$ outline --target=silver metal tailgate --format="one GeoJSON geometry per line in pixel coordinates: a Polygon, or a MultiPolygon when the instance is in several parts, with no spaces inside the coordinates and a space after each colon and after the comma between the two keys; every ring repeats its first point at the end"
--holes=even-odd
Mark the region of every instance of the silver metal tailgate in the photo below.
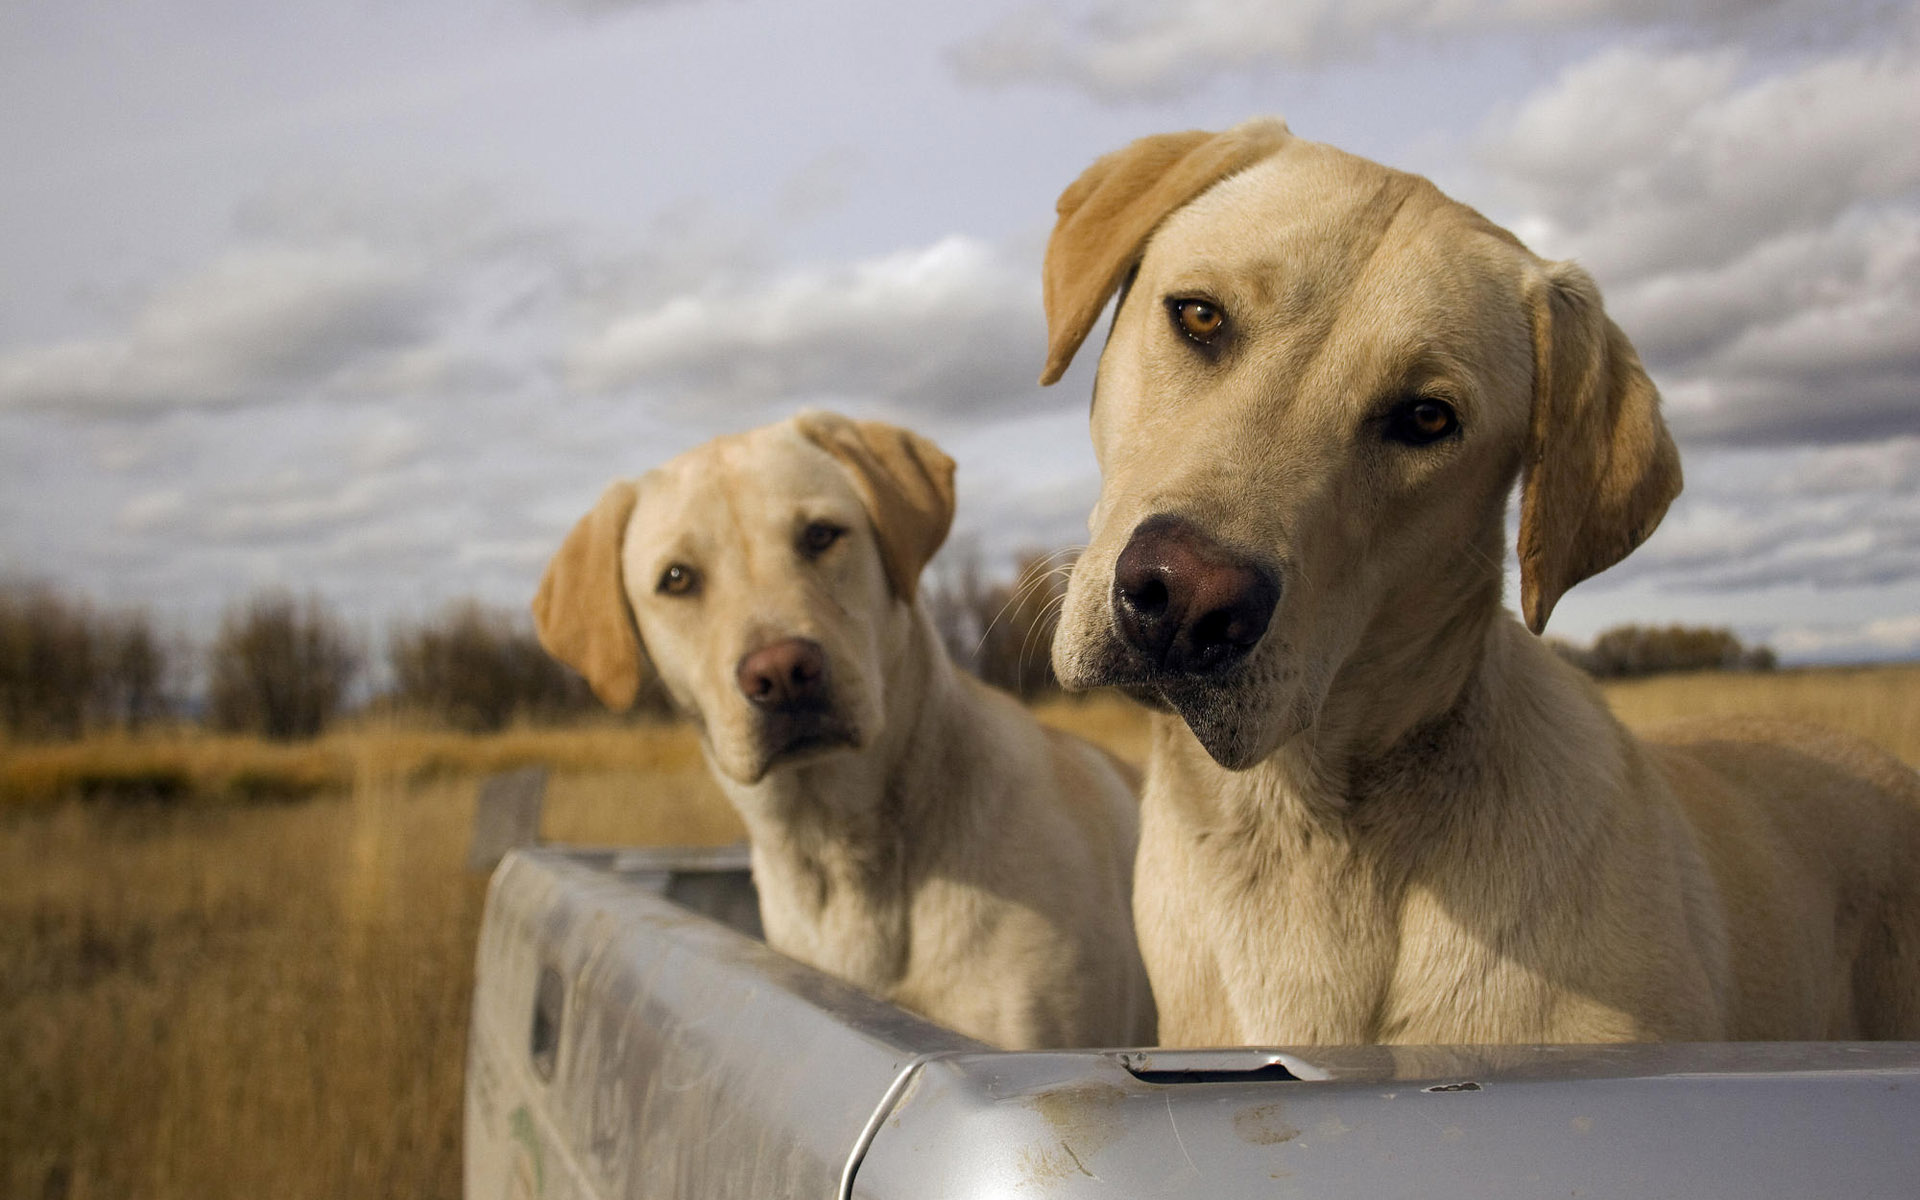
{"type": "Polygon", "coordinates": [[[467,1185],[469,1197],[923,1197],[1420,1197],[1913,1197],[1920,1194],[1920,1043],[1730,1044],[1695,1046],[1349,1048],[1001,1053],[887,1005],[775,953],[753,937],[758,922],[743,852],[541,850],[514,851],[494,877],[479,949],[467,1088],[467,1185]]]}
{"type": "Polygon", "coordinates": [[[987,1047],[901,1011],[772,951],[764,943],[677,904],[669,896],[698,899],[753,927],[758,915],[742,852],[579,852],[543,848],[511,852],[493,876],[478,949],[466,1092],[465,1178],[468,1197],[836,1197],[867,1125],[914,1059],[928,1053],[985,1051],[987,1047]]]}

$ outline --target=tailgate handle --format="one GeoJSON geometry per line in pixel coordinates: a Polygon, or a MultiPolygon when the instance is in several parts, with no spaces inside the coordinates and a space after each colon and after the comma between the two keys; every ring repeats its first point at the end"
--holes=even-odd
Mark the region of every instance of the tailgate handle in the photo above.
{"type": "Polygon", "coordinates": [[[551,967],[544,967],[539,976],[534,997],[529,1044],[531,1062],[536,1075],[544,1082],[550,1082],[555,1072],[564,1012],[564,982],[559,972],[551,967]]]}
{"type": "Polygon", "coordinates": [[[1205,1083],[1233,1082],[1238,1083],[1289,1081],[1298,1082],[1327,1080],[1329,1073],[1288,1053],[1242,1049],[1132,1051],[1116,1054],[1121,1066],[1142,1082],[1157,1084],[1205,1083]]]}

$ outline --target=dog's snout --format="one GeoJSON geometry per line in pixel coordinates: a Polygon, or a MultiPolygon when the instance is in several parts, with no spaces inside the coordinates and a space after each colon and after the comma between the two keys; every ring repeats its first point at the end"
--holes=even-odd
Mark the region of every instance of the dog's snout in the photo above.
{"type": "Polygon", "coordinates": [[[736,679],[741,693],[753,704],[762,708],[779,710],[816,705],[824,699],[827,687],[827,665],[825,653],[819,643],[809,639],[786,638],[744,655],[736,667],[736,679]]]}
{"type": "Polygon", "coordinates": [[[1139,524],[1116,563],[1112,603],[1120,632],[1127,642],[1156,666],[1171,673],[1196,674],[1217,670],[1245,656],[1264,636],[1281,592],[1274,574],[1224,546],[1183,518],[1162,513],[1139,524]]]}

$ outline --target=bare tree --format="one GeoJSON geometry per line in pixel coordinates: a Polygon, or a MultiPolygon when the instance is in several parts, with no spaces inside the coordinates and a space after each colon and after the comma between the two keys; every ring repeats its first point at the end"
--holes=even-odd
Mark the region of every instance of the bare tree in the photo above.
{"type": "Polygon", "coordinates": [[[1059,682],[1052,669],[1051,649],[1072,561],[1064,555],[1030,552],[1020,559],[1012,582],[987,590],[985,619],[976,668],[982,679],[1028,700],[1059,691],[1059,682]]]}
{"type": "Polygon", "coordinates": [[[983,580],[977,554],[966,554],[923,591],[922,602],[954,660],[984,680],[1029,700],[1059,690],[1051,665],[1051,647],[1072,559],[1066,551],[1048,555],[1034,550],[1020,558],[1012,580],[990,583],[983,580]]]}
{"type": "Polygon", "coordinates": [[[457,728],[476,732],[498,730],[516,718],[549,720],[593,710],[598,705],[582,679],[543,652],[525,616],[467,601],[453,604],[435,620],[397,629],[389,639],[389,659],[396,677],[395,698],[403,705],[431,714],[457,728]]]}
{"type": "Polygon", "coordinates": [[[11,585],[0,591],[0,718],[10,730],[30,736],[78,736],[85,728],[97,674],[96,630],[92,614],[84,603],[70,600],[42,585],[11,585]]]}
{"type": "Polygon", "coordinates": [[[314,597],[299,602],[281,591],[257,595],[227,611],[209,655],[208,720],[218,729],[257,733],[276,740],[309,737],[319,733],[340,711],[361,664],[361,654],[338,619],[314,597]]]}
{"type": "Polygon", "coordinates": [[[148,723],[165,715],[170,709],[166,689],[170,658],[154,631],[150,617],[143,609],[121,613],[102,622],[97,634],[98,676],[95,687],[96,707],[107,722],[134,732],[148,723]]]}
{"type": "Polygon", "coordinates": [[[76,737],[91,728],[114,727],[136,728],[166,712],[165,681],[170,658],[155,636],[148,613],[133,609],[101,616],[88,603],[39,584],[0,584],[0,727],[28,737],[76,737]]]}
{"type": "Polygon", "coordinates": [[[923,580],[919,601],[950,657],[966,670],[977,674],[977,660],[984,624],[978,613],[986,606],[986,590],[977,545],[970,543],[952,547],[939,558],[932,572],[923,580]]]}

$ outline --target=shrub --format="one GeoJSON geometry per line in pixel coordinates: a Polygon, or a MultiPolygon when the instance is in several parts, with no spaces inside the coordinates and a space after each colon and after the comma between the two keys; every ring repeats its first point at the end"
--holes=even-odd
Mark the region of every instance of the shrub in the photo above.
{"type": "Polygon", "coordinates": [[[93,695],[97,671],[95,626],[89,611],[44,587],[10,587],[0,594],[0,713],[9,729],[29,735],[78,736],[85,728],[88,704],[93,695]]]}
{"type": "Polygon", "coordinates": [[[525,618],[468,601],[453,605],[436,620],[395,630],[389,641],[389,659],[395,674],[395,698],[399,704],[432,714],[454,728],[475,732],[496,731],[518,718],[546,720],[592,711],[598,705],[583,680],[544,652],[525,618]]]}
{"type": "Polygon", "coordinates": [[[362,659],[339,620],[314,597],[301,602],[278,592],[258,595],[227,611],[208,657],[208,720],[215,728],[285,740],[315,736],[340,712],[362,659]]]}
{"type": "Polygon", "coordinates": [[[100,617],[83,601],[68,598],[43,585],[0,585],[0,727],[25,736],[77,737],[90,728],[136,728],[168,711],[165,686],[170,661],[145,611],[131,610],[100,617]]]}
{"type": "Polygon", "coordinates": [[[1555,648],[1591,674],[1603,678],[1623,678],[1682,671],[1713,670],[1773,670],[1778,663],[1773,651],[1764,645],[1747,647],[1729,629],[1675,625],[1658,627],[1627,624],[1603,631],[1589,649],[1580,650],[1561,644],[1555,648]]]}

